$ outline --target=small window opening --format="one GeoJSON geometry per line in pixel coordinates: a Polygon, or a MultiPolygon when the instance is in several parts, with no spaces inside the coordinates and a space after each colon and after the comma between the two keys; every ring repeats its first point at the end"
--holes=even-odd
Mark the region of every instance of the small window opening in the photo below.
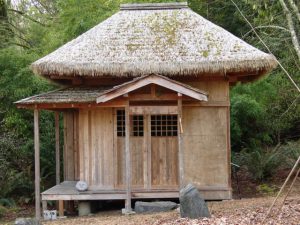
{"type": "Polygon", "coordinates": [[[177,120],[177,115],[152,115],[151,118],[151,136],[177,136],[178,133],[177,128],[178,118],[177,120]]]}
{"type": "Polygon", "coordinates": [[[144,119],[143,115],[132,115],[131,118],[131,135],[133,136],[140,137],[144,136],[144,119]]]}
{"type": "Polygon", "coordinates": [[[125,137],[125,110],[117,110],[117,136],[120,137],[125,137]]]}

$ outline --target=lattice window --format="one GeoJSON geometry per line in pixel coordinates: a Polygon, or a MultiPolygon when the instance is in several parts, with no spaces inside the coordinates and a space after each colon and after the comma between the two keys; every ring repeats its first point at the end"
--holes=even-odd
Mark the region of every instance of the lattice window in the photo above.
{"type": "Polygon", "coordinates": [[[121,137],[125,137],[125,110],[117,110],[117,136],[121,137]]]}
{"type": "Polygon", "coordinates": [[[177,123],[178,125],[178,120],[177,115],[152,115],[151,118],[151,136],[177,136],[178,132],[178,128],[177,123]]]}
{"type": "Polygon", "coordinates": [[[143,115],[135,115],[131,116],[131,135],[133,136],[140,137],[144,136],[144,119],[143,115]]]}

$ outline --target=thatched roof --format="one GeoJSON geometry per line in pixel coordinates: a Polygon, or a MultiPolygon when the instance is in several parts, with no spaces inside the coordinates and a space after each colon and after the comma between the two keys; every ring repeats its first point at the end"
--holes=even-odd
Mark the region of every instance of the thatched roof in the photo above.
{"type": "Polygon", "coordinates": [[[258,75],[270,71],[277,65],[274,56],[267,54],[248,44],[222,28],[216,25],[197,14],[187,7],[187,3],[171,3],[167,4],[140,4],[122,5],[121,10],[109,18],[75,39],[69,42],[52,53],[33,63],[32,68],[36,73],[46,76],[52,75],[75,76],[112,76],[116,77],[125,76],[131,77],[155,73],[167,76],[196,76],[206,74],[247,73],[258,75]]]}

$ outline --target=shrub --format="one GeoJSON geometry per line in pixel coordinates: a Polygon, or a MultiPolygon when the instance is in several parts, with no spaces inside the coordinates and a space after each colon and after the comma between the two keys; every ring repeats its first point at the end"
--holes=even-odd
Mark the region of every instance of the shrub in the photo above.
{"type": "Polygon", "coordinates": [[[284,166],[287,168],[292,168],[300,155],[300,141],[295,141],[297,142],[289,142],[286,144],[280,147],[281,157],[284,161],[284,166]]]}
{"type": "Polygon", "coordinates": [[[236,163],[247,168],[248,171],[255,180],[259,180],[261,181],[266,179],[272,175],[282,164],[282,162],[278,148],[270,149],[255,148],[251,150],[249,149],[245,149],[240,152],[241,153],[236,153],[236,163]]]}
{"type": "Polygon", "coordinates": [[[1,205],[0,206],[0,218],[2,218],[8,211],[9,210],[5,207],[1,205]]]}
{"type": "Polygon", "coordinates": [[[0,201],[0,206],[7,207],[11,207],[15,206],[15,203],[13,199],[7,198],[1,198],[0,201]]]}

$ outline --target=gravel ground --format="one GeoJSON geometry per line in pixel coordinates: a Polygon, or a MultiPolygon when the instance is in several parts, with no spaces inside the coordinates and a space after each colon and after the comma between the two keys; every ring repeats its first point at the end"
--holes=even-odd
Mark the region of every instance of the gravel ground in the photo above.
{"type": "MultiPolygon", "coordinates": [[[[121,215],[120,211],[101,212],[92,216],[70,218],[54,221],[50,221],[43,223],[50,225],[66,225],[64,224],[89,225],[95,224],[104,225],[136,225],[140,224],[147,225],[153,224],[154,225],[193,225],[208,224],[212,225],[216,224],[225,225],[261,224],[268,208],[274,198],[270,197],[265,197],[261,198],[255,198],[238,200],[234,200],[218,202],[209,202],[209,208],[213,218],[206,218],[194,220],[184,218],[180,218],[179,213],[177,210],[165,213],[147,214],[138,214],[127,216],[121,215]]],[[[276,208],[274,209],[272,214],[265,224],[283,224],[300,225],[300,195],[289,197],[281,211],[276,208]]]]}

